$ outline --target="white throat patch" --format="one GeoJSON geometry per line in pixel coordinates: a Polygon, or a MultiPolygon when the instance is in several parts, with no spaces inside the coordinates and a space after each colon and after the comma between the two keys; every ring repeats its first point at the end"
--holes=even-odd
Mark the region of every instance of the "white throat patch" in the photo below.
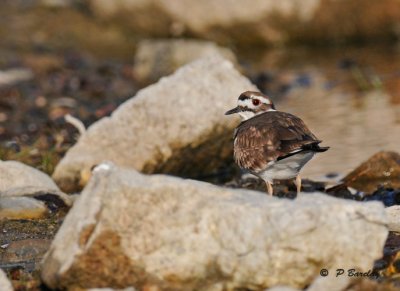
{"type": "Polygon", "coordinates": [[[243,120],[247,120],[253,117],[261,114],[267,112],[272,112],[277,110],[274,109],[270,109],[266,111],[262,111],[255,113],[251,111],[242,111],[237,113],[241,116],[241,117],[243,120]]]}
{"type": "Polygon", "coordinates": [[[254,112],[248,111],[240,111],[242,112],[238,112],[242,119],[245,120],[249,119],[255,116],[256,114],[254,112]]]}

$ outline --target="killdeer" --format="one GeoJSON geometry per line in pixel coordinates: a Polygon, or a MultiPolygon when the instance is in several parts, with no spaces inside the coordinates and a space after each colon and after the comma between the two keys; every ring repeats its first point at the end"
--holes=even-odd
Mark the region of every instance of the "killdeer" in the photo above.
{"type": "Polygon", "coordinates": [[[288,113],[277,111],[273,103],[269,97],[259,92],[246,91],[239,96],[238,101],[238,106],[226,112],[225,115],[237,113],[241,116],[243,120],[235,130],[234,135],[234,158],[239,167],[257,176],[266,182],[268,194],[273,195],[273,180],[291,179],[295,178],[295,184],[297,188],[297,194],[301,189],[301,178],[299,173],[303,166],[313,157],[315,153],[327,151],[329,147],[320,147],[318,143],[321,143],[300,118],[288,113]]]}

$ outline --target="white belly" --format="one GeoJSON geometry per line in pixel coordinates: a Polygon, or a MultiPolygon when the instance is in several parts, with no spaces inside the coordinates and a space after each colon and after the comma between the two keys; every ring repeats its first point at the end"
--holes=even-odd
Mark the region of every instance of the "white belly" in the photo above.
{"type": "Polygon", "coordinates": [[[271,163],[266,169],[256,174],[265,181],[273,182],[274,179],[278,180],[291,179],[296,177],[300,171],[303,166],[314,156],[315,152],[301,152],[301,153],[293,155],[289,157],[279,161],[271,163]]]}

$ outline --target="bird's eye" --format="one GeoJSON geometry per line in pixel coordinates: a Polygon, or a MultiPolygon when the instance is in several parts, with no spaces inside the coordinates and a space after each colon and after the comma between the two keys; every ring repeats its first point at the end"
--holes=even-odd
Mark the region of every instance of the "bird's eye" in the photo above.
{"type": "Polygon", "coordinates": [[[253,99],[252,102],[252,103],[254,106],[258,106],[260,103],[261,102],[257,99],[253,99]]]}

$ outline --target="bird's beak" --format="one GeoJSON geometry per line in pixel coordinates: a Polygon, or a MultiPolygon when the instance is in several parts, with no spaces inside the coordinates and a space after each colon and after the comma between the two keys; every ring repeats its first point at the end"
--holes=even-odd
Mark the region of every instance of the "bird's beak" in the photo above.
{"type": "Polygon", "coordinates": [[[240,112],[241,111],[239,107],[236,107],[232,109],[227,111],[226,113],[225,111],[225,115],[228,115],[240,112]]]}

